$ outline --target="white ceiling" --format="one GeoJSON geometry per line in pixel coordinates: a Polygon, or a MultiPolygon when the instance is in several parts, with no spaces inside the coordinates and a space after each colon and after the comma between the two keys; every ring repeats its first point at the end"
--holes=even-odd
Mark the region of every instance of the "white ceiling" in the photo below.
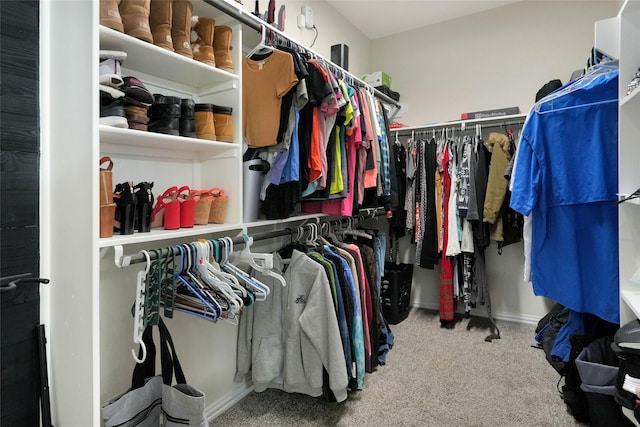
{"type": "Polygon", "coordinates": [[[495,8],[522,0],[327,0],[336,10],[348,20],[361,32],[371,40],[403,32],[495,8]]]}

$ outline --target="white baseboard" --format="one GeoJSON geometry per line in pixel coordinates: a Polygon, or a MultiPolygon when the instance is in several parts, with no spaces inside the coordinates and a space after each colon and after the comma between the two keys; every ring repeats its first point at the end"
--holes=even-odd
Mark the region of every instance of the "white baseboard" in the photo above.
{"type": "MultiPolygon", "coordinates": [[[[540,318],[536,316],[501,312],[492,312],[494,319],[526,324],[537,324],[540,318]]],[[[419,301],[413,301],[412,307],[417,308],[439,311],[439,304],[430,304],[419,301]]],[[[485,306],[481,306],[480,308],[473,308],[469,314],[480,317],[488,317],[485,306]]]]}
{"type": "Polygon", "coordinates": [[[240,384],[234,389],[230,391],[211,405],[205,410],[205,415],[210,422],[222,414],[254,390],[253,384],[250,380],[240,384]]]}

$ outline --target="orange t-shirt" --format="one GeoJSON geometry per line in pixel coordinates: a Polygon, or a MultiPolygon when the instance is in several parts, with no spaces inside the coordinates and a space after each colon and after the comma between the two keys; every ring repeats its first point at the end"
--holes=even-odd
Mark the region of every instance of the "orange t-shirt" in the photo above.
{"type": "Polygon", "coordinates": [[[268,57],[258,60],[253,60],[249,58],[244,58],[243,65],[243,132],[249,147],[264,147],[276,144],[280,121],[281,99],[298,81],[294,68],[292,55],[275,49],[268,57]]]}

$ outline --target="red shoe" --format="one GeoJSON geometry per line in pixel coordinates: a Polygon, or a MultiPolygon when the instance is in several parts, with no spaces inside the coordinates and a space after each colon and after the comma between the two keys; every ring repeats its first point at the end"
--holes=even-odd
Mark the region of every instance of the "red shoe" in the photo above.
{"type": "Polygon", "coordinates": [[[158,199],[152,213],[152,218],[151,227],[154,228],[164,227],[165,230],[174,230],[180,228],[181,206],[181,202],[177,200],[179,192],[177,187],[173,186],[166,190],[158,199]]]}
{"type": "Polygon", "coordinates": [[[187,186],[183,186],[177,192],[178,196],[178,200],[180,205],[179,224],[181,228],[191,228],[194,226],[195,218],[195,206],[196,202],[193,198],[191,194],[190,188],[187,186]]]}

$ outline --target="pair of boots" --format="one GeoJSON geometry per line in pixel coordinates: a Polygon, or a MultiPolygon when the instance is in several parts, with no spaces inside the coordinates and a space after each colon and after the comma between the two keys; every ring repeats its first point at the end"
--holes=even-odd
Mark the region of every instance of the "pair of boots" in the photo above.
{"type": "Polygon", "coordinates": [[[205,103],[203,104],[195,104],[195,126],[196,136],[201,139],[225,142],[234,142],[233,135],[232,107],[219,106],[212,104],[205,103]]]}
{"type": "Polygon", "coordinates": [[[131,36],[154,44],[161,47],[188,57],[192,57],[190,39],[192,12],[192,3],[188,0],[100,0],[100,24],[131,36]]]}
{"type": "Polygon", "coordinates": [[[230,72],[234,72],[232,59],[230,54],[232,30],[227,26],[215,27],[215,21],[211,18],[202,18],[194,17],[192,13],[193,7],[189,0],[100,0],[100,24],[185,56],[230,72]]]}
{"type": "Polygon", "coordinates": [[[189,137],[196,137],[195,120],[195,100],[188,98],[182,98],[157,94],[155,96],[156,102],[149,108],[149,123],[148,130],[152,132],[162,133],[171,135],[189,137]]]}
{"type": "Polygon", "coordinates": [[[227,26],[216,26],[214,19],[206,17],[199,17],[195,16],[192,18],[191,45],[194,59],[207,64],[232,73],[234,72],[233,63],[230,52],[231,48],[232,29],[227,26]]]}

